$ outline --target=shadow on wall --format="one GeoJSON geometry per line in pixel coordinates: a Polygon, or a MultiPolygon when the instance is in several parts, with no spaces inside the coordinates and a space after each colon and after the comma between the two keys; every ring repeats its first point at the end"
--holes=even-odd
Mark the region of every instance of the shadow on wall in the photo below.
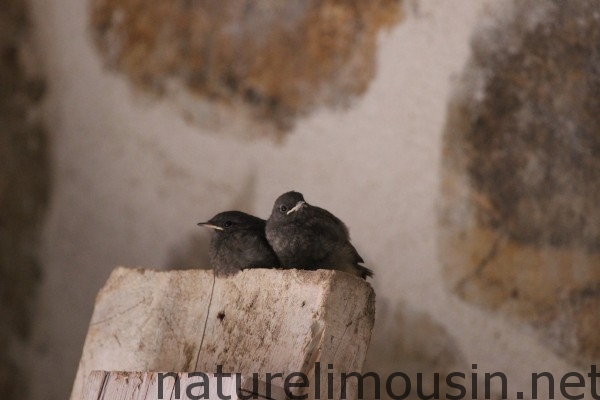
{"type": "Polygon", "coordinates": [[[27,347],[38,288],[41,278],[41,270],[37,256],[40,225],[48,202],[50,182],[47,135],[36,116],[36,110],[45,91],[45,83],[25,60],[36,59],[29,42],[27,2],[20,0],[5,0],[0,8],[0,85],[0,392],[3,398],[27,398],[28,388],[20,354],[15,354],[14,349],[27,347]]]}
{"type": "MultiPolygon", "coordinates": [[[[402,0],[358,0],[354,1],[312,0],[277,2],[269,0],[246,1],[228,0],[202,2],[159,0],[140,7],[138,0],[93,0],[91,20],[94,38],[107,66],[124,74],[141,90],[160,96],[166,94],[180,105],[188,119],[198,123],[209,124],[211,129],[233,125],[232,110],[247,117],[245,121],[259,121],[262,127],[259,131],[280,135],[292,127],[297,116],[304,115],[317,106],[347,106],[350,99],[365,92],[375,73],[376,38],[380,29],[394,25],[402,18],[402,0]]],[[[248,136],[248,123],[242,123],[238,130],[248,136]]]]}
{"type": "Polygon", "coordinates": [[[600,268],[600,113],[600,12],[594,0],[575,2],[517,1],[512,15],[474,37],[472,61],[465,72],[458,94],[450,105],[444,137],[440,259],[444,262],[445,277],[450,289],[465,300],[491,310],[499,310],[536,328],[544,342],[555,352],[572,362],[583,365],[600,361],[600,268]]]}
{"type": "MultiPolygon", "coordinates": [[[[407,387],[401,377],[393,379],[392,392],[399,397],[409,389],[408,400],[423,398],[418,396],[417,387],[417,374],[421,374],[423,378],[421,385],[422,394],[427,395],[434,393],[434,374],[439,374],[439,393],[442,399],[445,393],[455,394],[454,389],[445,386],[446,376],[455,371],[468,372],[467,365],[459,351],[459,347],[455,341],[442,326],[435,322],[429,315],[410,308],[402,302],[391,306],[385,299],[378,298],[376,320],[371,344],[363,370],[363,374],[370,372],[376,372],[380,378],[381,399],[389,399],[386,390],[386,380],[392,374],[399,372],[405,373],[411,381],[411,388],[407,387]]],[[[372,378],[365,378],[364,394],[366,399],[375,399],[375,386],[372,378]]]]}

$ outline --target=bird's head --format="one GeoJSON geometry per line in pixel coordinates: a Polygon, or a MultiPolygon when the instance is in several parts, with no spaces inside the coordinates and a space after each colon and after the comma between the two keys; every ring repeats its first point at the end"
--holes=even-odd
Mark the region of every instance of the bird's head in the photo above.
{"type": "Polygon", "coordinates": [[[294,191],[290,191],[282,195],[275,201],[272,212],[272,217],[278,219],[282,219],[293,218],[297,216],[300,212],[308,206],[302,194],[294,191]]]}
{"type": "Polygon", "coordinates": [[[236,231],[246,229],[251,229],[255,228],[260,229],[264,229],[264,225],[265,221],[257,217],[238,211],[226,211],[228,212],[223,212],[216,215],[206,222],[197,223],[198,226],[202,226],[213,230],[218,234],[236,231]]]}

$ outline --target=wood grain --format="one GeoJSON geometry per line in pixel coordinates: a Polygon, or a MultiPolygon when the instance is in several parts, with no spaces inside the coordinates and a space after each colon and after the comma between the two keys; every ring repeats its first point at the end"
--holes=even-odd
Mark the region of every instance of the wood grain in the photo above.
{"type": "MultiPolygon", "coordinates": [[[[321,398],[327,398],[327,373],[334,374],[334,393],[339,393],[339,373],[360,372],[369,343],[374,320],[374,293],[368,282],[345,273],[327,270],[311,271],[285,270],[249,270],[228,278],[216,278],[208,270],[158,271],[139,269],[116,268],[98,295],[71,397],[75,400],[82,399],[85,382],[92,370],[149,372],[156,371],[172,371],[176,372],[199,371],[215,373],[219,367],[226,373],[234,372],[249,376],[256,372],[260,380],[267,381],[267,374],[282,373],[281,377],[272,380],[273,385],[283,387],[285,378],[292,372],[303,372],[315,383],[315,362],[320,362],[321,398]]],[[[348,398],[355,398],[356,378],[348,383],[348,398]]],[[[311,387],[309,399],[315,394],[311,387]]],[[[93,386],[95,377],[89,380],[93,386]]],[[[303,394],[307,389],[298,389],[303,394]]]]}

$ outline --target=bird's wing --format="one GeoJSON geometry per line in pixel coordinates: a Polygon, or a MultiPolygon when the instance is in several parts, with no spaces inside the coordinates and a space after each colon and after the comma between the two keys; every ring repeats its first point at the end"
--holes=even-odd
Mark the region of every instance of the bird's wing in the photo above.
{"type": "Polygon", "coordinates": [[[371,269],[359,264],[364,263],[364,262],[363,258],[359,255],[355,247],[348,241],[345,246],[349,246],[351,255],[353,255],[354,259],[355,267],[359,271],[358,275],[362,277],[362,278],[371,277],[373,276],[373,272],[371,269]]]}
{"type": "Polygon", "coordinates": [[[347,227],[344,222],[328,211],[319,207],[313,206],[315,215],[318,221],[329,229],[331,229],[336,235],[340,235],[344,240],[349,240],[349,232],[347,227]]]}
{"type": "Polygon", "coordinates": [[[346,241],[334,252],[328,262],[332,266],[336,269],[347,272],[360,277],[364,278],[373,276],[373,272],[368,268],[360,264],[364,262],[364,261],[352,244],[348,241],[346,241]]]}
{"type": "Polygon", "coordinates": [[[353,261],[356,263],[362,263],[364,262],[363,258],[359,255],[356,249],[350,242],[351,241],[347,241],[346,244],[346,245],[349,249],[350,254],[351,254],[354,259],[353,261]]]}

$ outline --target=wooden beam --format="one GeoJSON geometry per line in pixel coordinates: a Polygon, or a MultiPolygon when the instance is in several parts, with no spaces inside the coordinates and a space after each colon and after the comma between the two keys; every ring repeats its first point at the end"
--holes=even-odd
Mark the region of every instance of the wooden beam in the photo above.
{"type": "Polygon", "coordinates": [[[196,375],[192,372],[169,373],[153,372],[142,372],[92,371],[88,378],[84,391],[83,400],[100,400],[104,399],[117,400],[190,400],[198,398],[205,398],[211,400],[247,400],[251,398],[259,400],[286,400],[286,395],[282,388],[272,385],[267,395],[266,383],[262,381],[253,382],[251,377],[244,376],[218,377],[213,374],[196,375]],[[240,383],[239,398],[237,388],[237,378],[240,383]]]}
{"type": "MultiPolygon", "coordinates": [[[[85,381],[92,370],[119,371],[201,371],[209,373],[234,372],[249,376],[256,372],[260,379],[266,381],[266,374],[282,373],[271,383],[284,388],[285,378],[293,372],[300,372],[314,379],[316,363],[320,363],[321,399],[327,398],[328,373],[334,378],[334,393],[340,395],[340,373],[360,372],[366,355],[374,320],[374,293],[368,282],[345,273],[328,270],[311,271],[258,269],[244,271],[230,278],[215,278],[211,270],[159,271],[140,269],[116,268],[98,295],[71,397],[75,400],[82,399],[85,381]]],[[[356,397],[356,379],[350,379],[347,389],[348,398],[356,397]]],[[[315,396],[311,388],[309,399],[315,396]]]]}

